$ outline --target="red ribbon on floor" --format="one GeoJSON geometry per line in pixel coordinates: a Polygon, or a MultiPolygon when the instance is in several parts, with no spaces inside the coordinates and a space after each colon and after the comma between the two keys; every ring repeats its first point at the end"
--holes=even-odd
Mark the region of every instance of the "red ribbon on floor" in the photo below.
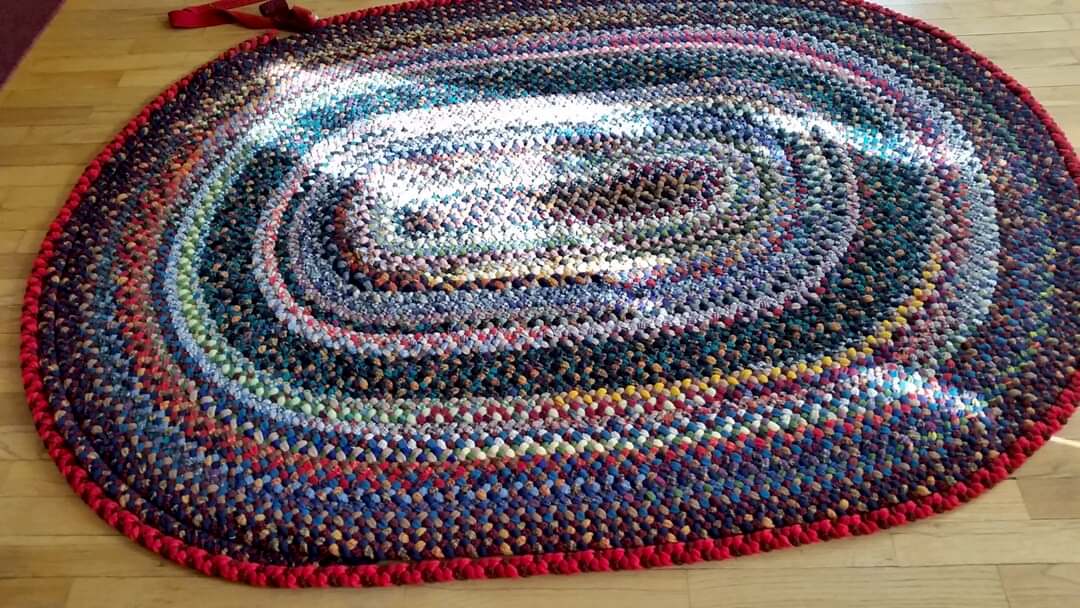
{"type": "Polygon", "coordinates": [[[193,6],[168,12],[169,24],[175,28],[198,28],[229,24],[235,24],[252,29],[276,29],[297,32],[307,31],[314,28],[318,19],[312,11],[299,6],[290,7],[286,0],[269,0],[259,5],[259,14],[249,13],[233,10],[237,8],[253,4],[259,0],[219,0],[206,4],[193,6]]]}

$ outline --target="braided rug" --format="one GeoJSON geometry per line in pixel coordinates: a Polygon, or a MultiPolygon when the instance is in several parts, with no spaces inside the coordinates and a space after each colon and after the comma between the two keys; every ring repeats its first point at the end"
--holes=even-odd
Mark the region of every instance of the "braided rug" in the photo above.
{"type": "Polygon", "coordinates": [[[50,454],[83,500],[123,533],[156,552],[207,573],[260,585],[367,585],[637,568],[717,559],[878,530],[952,508],[1001,480],[1065,421],[1074,406],[1080,311],[1079,165],[1063,135],[1023,87],[948,35],[925,24],[855,0],[688,1],[674,0],[481,0],[392,6],[324,20],[309,34],[247,42],[172,86],[130,123],[88,168],[48,233],[28,284],[21,357],[29,402],[50,454]]]}

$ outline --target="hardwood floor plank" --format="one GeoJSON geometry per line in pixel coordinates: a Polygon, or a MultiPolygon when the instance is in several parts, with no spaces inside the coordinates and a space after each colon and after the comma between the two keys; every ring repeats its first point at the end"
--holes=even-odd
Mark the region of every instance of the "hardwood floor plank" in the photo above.
{"type": "Polygon", "coordinates": [[[87,55],[76,57],[51,57],[31,61],[28,68],[31,72],[40,74],[49,73],[74,73],[90,71],[121,71],[154,68],[172,68],[178,70],[181,74],[210,59],[200,53],[181,51],[183,52],[139,53],[116,55],[87,55]]]}
{"type": "Polygon", "coordinates": [[[117,87],[123,74],[121,70],[105,70],[68,73],[40,73],[29,70],[22,70],[4,86],[9,90],[37,90],[46,89],[52,92],[58,87],[62,87],[66,90],[73,88],[93,88],[111,90],[117,87]]]}
{"type": "Polygon", "coordinates": [[[71,579],[40,579],[15,578],[11,579],[0,579],[0,605],[16,608],[65,608],[72,583],[71,579]]]}
{"type": "MultiPolygon", "coordinates": [[[[81,125],[60,127],[54,126],[36,126],[29,128],[22,140],[23,144],[94,144],[99,148],[110,141],[117,131],[117,126],[99,121],[89,121],[81,125]]],[[[136,103],[132,102],[132,111],[136,110],[136,103]]],[[[0,147],[6,142],[0,141],[0,147]]]]}
{"type": "Polygon", "coordinates": [[[999,571],[1011,608],[1069,608],[1080,603],[1080,564],[1030,564],[1000,566],[999,571]]]}
{"type": "Polygon", "coordinates": [[[1073,86],[1080,85],[1080,64],[1068,65],[1055,65],[1040,67],[1027,67],[1014,69],[1010,73],[1019,81],[1029,87],[1054,86],[1073,86]]]}
{"type": "MultiPolygon", "coordinates": [[[[0,225],[10,229],[23,230],[31,229],[40,230],[47,228],[55,218],[57,209],[48,207],[27,207],[19,210],[0,209],[0,225]]],[[[2,160],[0,160],[0,166],[2,166],[2,160]]]]}
{"type": "Polygon", "coordinates": [[[1080,519],[1080,477],[1054,478],[1028,478],[1017,480],[1028,512],[1033,519],[1080,519]]]}
{"type": "Polygon", "coordinates": [[[118,532],[96,515],[91,508],[73,493],[63,497],[14,498],[0,497],[0,536],[87,536],[91,535],[116,536],[118,532]]]}
{"type": "MultiPolygon", "coordinates": [[[[21,308],[26,283],[26,279],[14,278],[0,279],[0,308],[8,307],[21,308]]],[[[16,230],[14,236],[15,253],[25,237],[26,230],[16,230]]],[[[18,366],[0,366],[0,370],[5,369],[13,369],[18,366]]],[[[0,209],[0,218],[2,218],[5,212],[0,209]]],[[[0,375],[6,374],[9,372],[0,372],[0,375]]],[[[0,388],[0,392],[3,392],[4,388],[0,388]]],[[[0,381],[1,386],[4,381],[0,381]]]]}
{"type": "Polygon", "coordinates": [[[119,82],[119,86],[134,88],[138,87],[143,88],[163,89],[176,81],[187,73],[186,71],[178,71],[173,68],[162,68],[160,69],[150,69],[128,70],[124,72],[119,82]]]}
{"type": "Polygon", "coordinates": [[[1028,87],[1044,107],[1050,108],[1056,121],[1060,121],[1070,115],[1071,109],[1080,106],[1080,86],[1072,85],[1068,86],[1044,87],[1028,87]]]}
{"type": "MultiPolygon", "coordinates": [[[[123,87],[132,91],[125,91],[124,101],[119,101],[115,89],[82,88],[65,91],[65,95],[59,96],[47,90],[10,90],[4,101],[4,106],[11,109],[28,108],[45,108],[90,107],[96,109],[110,109],[120,107],[127,108],[130,104],[129,99],[149,100],[159,94],[165,85],[146,87],[123,87]]],[[[176,79],[188,72],[184,70],[177,70],[176,79]]]]}
{"type": "MultiPolygon", "coordinates": [[[[59,209],[66,199],[69,189],[66,185],[58,186],[17,186],[7,187],[1,191],[6,195],[0,201],[0,210],[16,211],[31,208],[49,208],[55,211],[59,209]]],[[[82,144],[77,147],[95,150],[99,147],[95,144],[82,144]]],[[[0,145],[0,154],[3,154],[4,146],[0,145]]],[[[91,157],[87,157],[81,162],[88,162],[91,157]]]]}
{"type": "Polygon", "coordinates": [[[965,15],[954,18],[943,18],[935,19],[934,23],[949,32],[956,35],[977,35],[1015,33],[1042,32],[1069,30],[1074,26],[1064,14],[1053,13],[1038,15],[1023,15],[978,17],[965,15]]]}
{"type": "Polygon", "coordinates": [[[27,254],[37,254],[48,230],[42,229],[40,230],[28,230],[22,231],[22,235],[16,248],[16,253],[27,254]]]}
{"type": "Polygon", "coordinates": [[[653,608],[659,604],[669,608],[688,608],[687,579],[690,571],[679,569],[657,569],[657,570],[564,576],[548,576],[525,579],[466,581],[442,585],[406,587],[404,594],[405,603],[410,606],[439,606],[443,608],[498,608],[512,605],[516,608],[546,608],[555,605],[565,608],[653,608]]]}
{"type": "MultiPolygon", "coordinates": [[[[21,307],[25,288],[26,281],[18,278],[12,278],[8,279],[0,279],[0,307],[9,306],[21,307]]],[[[0,365],[0,369],[5,369],[14,370],[18,366],[4,366],[0,365]]],[[[25,231],[19,231],[18,242],[21,242],[25,231]]],[[[4,392],[1,388],[0,392],[4,392]]]]}
{"type": "Polygon", "coordinates": [[[243,606],[266,608],[296,608],[301,605],[322,608],[405,608],[403,588],[341,589],[282,589],[256,588],[201,576],[191,575],[159,578],[77,578],[72,586],[67,604],[68,608],[182,608],[237,608],[243,606]]]}
{"type": "Polygon", "coordinates": [[[133,54],[152,54],[182,52],[198,54],[199,58],[192,67],[210,60],[225,50],[234,46],[252,37],[253,32],[241,30],[234,28],[210,28],[201,30],[188,32],[182,38],[168,38],[158,35],[143,36],[136,40],[132,48],[133,54]]]}
{"type": "Polygon", "coordinates": [[[1080,441],[1080,416],[1074,416],[1055,434],[1055,437],[1073,441],[1080,441]]]}
{"type": "Polygon", "coordinates": [[[18,251],[18,247],[23,237],[25,230],[0,230],[0,255],[14,253],[18,251]]]}
{"type": "Polygon", "coordinates": [[[60,498],[65,498],[72,495],[72,489],[60,473],[55,464],[48,460],[42,460],[0,461],[6,468],[6,472],[0,479],[0,498],[33,498],[37,497],[60,498]]]}
{"type": "Polygon", "coordinates": [[[48,455],[36,430],[32,425],[26,424],[24,425],[12,425],[0,426],[0,461],[39,459],[47,459],[48,455]]]}
{"type": "Polygon", "coordinates": [[[1051,442],[1045,445],[1028,459],[1022,467],[1012,474],[1016,479],[1034,478],[1070,478],[1080,476],[1080,448],[1051,442]]]}
{"type": "Polygon", "coordinates": [[[9,305],[0,305],[0,329],[6,329],[12,332],[18,332],[21,316],[21,304],[11,304],[9,305]]]}
{"type": "MultiPolygon", "coordinates": [[[[20,345],[19,336],[8,334],[0,334],[0,366],[15,366],[19,365],[19,357],[18,359],[20,345]]],[[[0,403],[3,403],[8,396],[0,394],[0,403]]],[[[23,398],[22,391],[18,391],[18,396],[20,400],[23,398]]],[[[5,424],[0,417],[0,426],[5,424]]]]}
{"type": "MultiPolygon", "coordinates": [[[[27,427],[32,425],[32,419],[22,390],[16,392],[0,393],[0,428],[7,426],[22,426],[27,427]]],[[[0,334],[0,338],[6,341],[14,340],[18,341],[19,336],[12,334],[0,334]]]]}
{"type": "Polygon", "coordinates": [[[86,164],[63,164],[44,166],[0,166],[0,186],[22,186],[55,185],[71,186],[83,172],[86,164]]]}
{"type": "Polygon", "coordinates": [[[700,562],[685,567],[692,570],[709,569],[720,569],[749,570],[785,568],[843,568],[891,566],[896,564],[895,551],[891,537],[887,534],[874,534],[866,536],[851,537],[821,542],[799,547],[714,562],[700,562]]]}
{"type": "Polygon", "coordinates": [[[12,145],[19,144],[29,131],[31,127],[25,126],[0,126],[0,145],[7,143],[12,145]]]}
{"type": "Polygon", "coordinates": [[[0,126],[12,126],[19,127],[49,125],[75,125],[84,124],[88,119],[92,110],[89,106],[71,107],[30,107],[16,108],[6,106],[6,96],[5,94],[3,110],[0,114],[0,126]]]}
{"type": "Polygon", "coordinates": [[[35,44],[33,48],[33,56],[38,59],[65,57],[75,57],[90,54],[101,56],[116,55],[124,55],[130,53],[135,39],[96,39],[78,40],[51,35],[51,30],[46,30],[35,44]]]}
{"type": "Polygon", "coordinates": [[[1012,73],[1021,68],[1041,68],[1053,66],[1070,66],[1080,63],[1075,47],[1058,47],[1060,48],[1037,49],[994,53],[987,56],[998,66],[1012,73]]]}
{"type": "Polygon", "coordinates": [[[62,145],[40,144],[0,146],[0,166],[26,165],[30,164],[41,165],[76,164],[84,166],[92,159],[101,146],[94,144],[80,144],[62,145]]]}
{"type": "Polygon", "coordinates": [[[121,535],[101,536],[0,536],[0,578],[60,577],[195,577],[196,573],[159,556],[121,535]]]}
{"type": "Polygon", "coordinates": [[[940,521],[936,517],[891,530],[899,565],[908,566],[983,565],[1049,562],[1080,563],[1080,520],[982,521],[940,521]]]}
{"type": "Polygon", "coordinates": [[[1071,29],[1046,32],[1014,32],[963,36],[963,41],[982,54],[991,54],[1011,50],[1028,50],[1075,46],[1077,38],[1077,33],[1071,29]]]}
{"type": "Polygon", "coordinates": [[[960,16],[975,17],[995,17],[1058,14],[1080,11],[1080,0],[947,0],[886,0],[883,4],[903,13],[926,19],[960,16]]]}
{"type": "Polygon", "coordinates": [[[25,278],[29,273],[36,255],[32,254],[11,254],[0,257],[0,279],[25,278]]]}
{"type": "Polygon", "coordinates": [[[756,571],[752,573],[731,570],[693,571],[689,573],[690,608],[853,608],[864,608],[868,606],[888,606],[896,608],[1009,608],[996,568],[992,566],[955,566],[940,568],[851,568],[756,571]]]}
{"type": "Polygon", "coordinates": [[[1018,483],[1014,480],[1005,480],[974,500],[946,513],[935,516],[933,521],[943,525],[949,522],[1022,521],[1030,519],[1018,483]]]}

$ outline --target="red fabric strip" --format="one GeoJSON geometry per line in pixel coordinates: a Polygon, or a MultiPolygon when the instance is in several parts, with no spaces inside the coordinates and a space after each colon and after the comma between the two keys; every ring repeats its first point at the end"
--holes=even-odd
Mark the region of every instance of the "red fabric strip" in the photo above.
{"type": "Polygon", "coordinates": [[[168,12],[169,24],[175,28],[200,28],[228,24],[235,24],[251,29],[277,29],[298,32],[308,31],[314,28],[318,20],[312,11],[298,6],[290,7],[286,0],[269,0],[259,5],[259,14],[243,12],[234,9],[253,4],[259,0],[218,0],[213,2],[168,12]]]}

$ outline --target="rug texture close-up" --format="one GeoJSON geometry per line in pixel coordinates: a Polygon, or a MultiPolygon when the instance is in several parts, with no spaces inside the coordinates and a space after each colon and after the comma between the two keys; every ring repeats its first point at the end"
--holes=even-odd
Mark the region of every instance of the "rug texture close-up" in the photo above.
{"type": "Polygon", "coordinates": [[[952,509],[1002,480],[1066,421],[1080,395],[1075,366],[1080,348],[1080,164],[1064,136],[1025,88],[954,38],[927,24],[860,1],[480,0],[388,6],[325,20],[310,32],[246,42],[171,86],[129,123],[89,166],[46,235],[29,280],[22,317],[22,376],[38,432],[73,490],[110,524],[151,551],[208,574],[259,586],[366,586],[644,568],[722,559],[881,530],[952,509]]]}

